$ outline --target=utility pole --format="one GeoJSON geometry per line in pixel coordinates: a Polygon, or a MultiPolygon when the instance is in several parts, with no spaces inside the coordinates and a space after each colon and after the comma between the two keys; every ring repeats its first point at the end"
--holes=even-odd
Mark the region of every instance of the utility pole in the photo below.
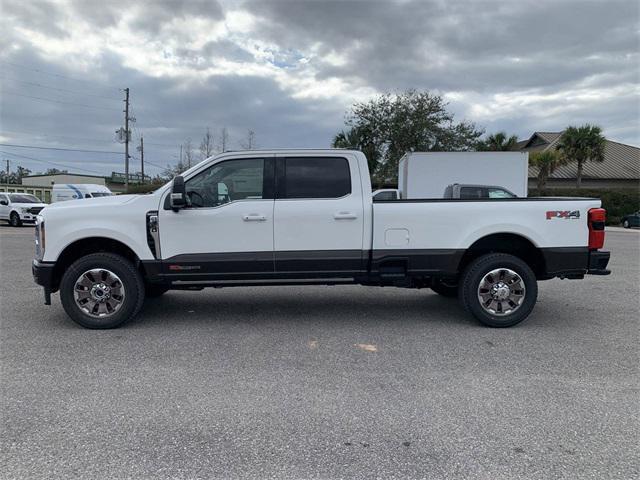
{"type": "Polygon", "coordinates": [[[129,131],[129,88],[124,88],[125,94],[125,111],[124,109],[125,117],[125,180],[125,192],[128,193],[129,187],[129,142],[130,138],[129,131]]]}
{"type": "Polygon", "coordinates": [[[142,177],[141,182],[143,185],[145,181],[144,168],[144,150],[143,137],[141,134],[140,141],[140,145],[139,149],[140,149],[141,167],[141,171],[142,177]]]}

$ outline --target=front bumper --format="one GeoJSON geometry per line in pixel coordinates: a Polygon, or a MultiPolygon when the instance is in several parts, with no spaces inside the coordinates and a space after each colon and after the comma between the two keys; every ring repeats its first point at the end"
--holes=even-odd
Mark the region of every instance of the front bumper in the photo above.
{"type": "Polygon", "coordinates": [[[606,268],[610,259],[610,252],[606,251],[590,251],[589,254],[589,264],[587,273],[595,275],[608,275],[612,272],[606,268]]]}
{"type": "Polygon", "coordinates": [[[51,305],[50,296],[57,286],[53,284],[55,263],[51,262],[41,262],[34,259],[32,263],[32,273],[35,283],[42,286],[44,290],[45,300],[46,305],[51,305]]]}
{"type": "Polygon", "coordinates": [[[19,212],[19,216],[21,221],[24,222],[33,222],[35,223],[37,218],[37,214],[33,214],[28,212],[19,212]]]}

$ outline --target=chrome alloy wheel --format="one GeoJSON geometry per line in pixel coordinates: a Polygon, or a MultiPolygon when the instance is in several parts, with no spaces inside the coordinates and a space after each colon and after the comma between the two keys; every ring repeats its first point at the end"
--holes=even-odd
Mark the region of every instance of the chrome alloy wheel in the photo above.
{"type": "Polygon", "coordinates": [[[492,315],[501,316],[506,316],[515,312],[522,304],[526,294],[526,290],[523,279],[513,270],[506,268],[499,268],[488,272],[481,280],[477,291],[478,299],[483,309],[492,315]]]}
{"type": "Polygon", "coordinates": [[[108,317],[114,314],[122,307],[125,296],[125,290],[122,282],[116,274],[108,270],[97,268],[86,271],[76,279],[74,287],[74,298],[77,305],[83,312],[92,317],[99,318],[103,318],[108,317]]]}

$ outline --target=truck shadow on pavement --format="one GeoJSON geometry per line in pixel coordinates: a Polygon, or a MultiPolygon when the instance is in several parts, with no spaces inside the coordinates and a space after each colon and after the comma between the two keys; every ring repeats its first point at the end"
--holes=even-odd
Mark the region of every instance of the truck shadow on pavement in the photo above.
{"type": "Polygon", "coordinates": [[[327,324],[372,324],[378,322],[393,324],[400,322],[409,323],[455,324],[480,327],[479,323],[464,311],[455,298],[443,298],[427,289],[416,291],[405,291],[397,295],[390,293],[398,289],[389,289],[381,296],[380,289],[373,287],[363,293],[363,287],[293,287],[274,291],[274,286],[249,290],[232,288],[221,290],[209,289],[199,292],[170,291],[160,298],[147,299],[143,308],[135,319],[124,326],[144,327],[170,323],[236,323],[277,324],[307,322],[327,324]]]}

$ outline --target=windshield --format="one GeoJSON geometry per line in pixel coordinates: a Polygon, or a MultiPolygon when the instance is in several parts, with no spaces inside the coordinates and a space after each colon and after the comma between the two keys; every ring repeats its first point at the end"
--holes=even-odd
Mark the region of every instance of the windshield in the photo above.
{"type": "Polygon", "coordinates": [[[26,194],[9,194],[10,198],[13,203],[42,203],[41,200],[36,197],[32,195],[26,194]]]}
{"type": "Polygon", "coordinates": [[[110,196],[113,194],[106,192],[92,192],[91,194],[94,198],[97,197],[103,197],[110,196]]]}

